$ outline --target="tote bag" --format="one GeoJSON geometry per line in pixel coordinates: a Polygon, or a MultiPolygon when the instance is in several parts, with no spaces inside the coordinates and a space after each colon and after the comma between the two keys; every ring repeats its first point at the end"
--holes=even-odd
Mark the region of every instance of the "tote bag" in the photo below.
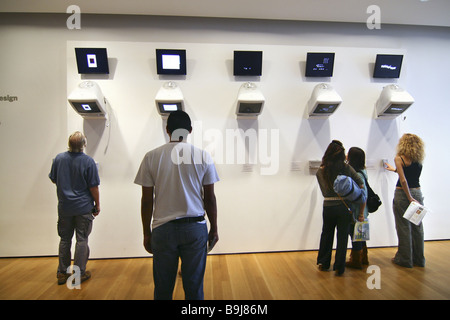
{"type": "Polygon", "coordinates": [[[359,241],[365,241],[370,240],[369,220],[364,220],[363,222],[357,221],[355,223],[353,237],[352,241],[354,242],[359,241]]]}

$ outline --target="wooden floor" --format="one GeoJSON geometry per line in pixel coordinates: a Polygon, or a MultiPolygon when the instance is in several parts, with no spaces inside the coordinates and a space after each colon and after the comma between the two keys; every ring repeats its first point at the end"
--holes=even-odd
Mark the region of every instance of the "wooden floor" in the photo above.
{"type": "MultiPolygon", "coordinates": [[[[375,283],[368,278],[374,275],[362,270],[347,269],[342,277],[338,277],[332,272],[320,272],[316,266],[317,251],[222,255],[212,255],[208,257],[204,288],[206,300],[288,300],[311,299],[317,300],[332,299],[371,299],[388,300],[399,299],[403,300],[416,299],[450,299],[450,241],[433,241],[424,243],[427,262],[426,268],[403,268],[392,264],[391,260],[397,248],[369,248],[369,261],[380,268],[380,289],[369,289],[366,282],[375,283]]],[[[81,284],[81,289],[70,290],[66,285],[57,285],[55,272],[57,265],[57,257],[45,257],[41,258],[0,258],[0,300],[62,300],[80,299],[84,300],[111,299],[153,299],[152,258],[90,260],[87,267],[92,273],[92,278],[81,284]]],[[[174,293],[174,299],[180,300],[184,298],[180,275],[178,277],[174,293]]]]}

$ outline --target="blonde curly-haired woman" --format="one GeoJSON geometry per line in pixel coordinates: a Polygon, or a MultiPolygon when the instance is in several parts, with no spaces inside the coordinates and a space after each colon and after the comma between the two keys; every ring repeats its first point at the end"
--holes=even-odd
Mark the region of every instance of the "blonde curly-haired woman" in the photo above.
{"type": "Polygon", "coordinates": [[[399,177],[394,195],[393,206],[396,228],[398,239],[398,250],[395,256],[392,260],[395,264],[405,267],[411,268],[414,266],[425,267],[424,246],[424,238],[423,223],[417,226],[406,219],[403,216],[410,203],[414,201],[423,205],[423,198],[420,186],[420,177],[422,170],[422,163],[425,157],[424,144],[421,138],[414,134],[407,133],[401,137],[397,146],[397,153],[395,159],[395,169],[387,163],[386,169],[398,173],[399,177]]]}

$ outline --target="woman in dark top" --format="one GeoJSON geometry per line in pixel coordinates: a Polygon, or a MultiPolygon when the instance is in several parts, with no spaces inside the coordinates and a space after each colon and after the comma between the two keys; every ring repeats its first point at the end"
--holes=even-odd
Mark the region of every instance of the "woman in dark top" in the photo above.
{"type": "Polygon", "coordinates": [[[397,154],[395,158],[395,168],[386,163],[386,169],[390,171],[397,172],[399,177],[394,196],[393,206],[396,228],[398,239],[398,250],[395,256],[392,260],[395,264],[405,267],[411,268],[415,266],[425,267],[424,246],[424,238],[423,223],[417,226],[406,219],[403,216],[410,203],[414,201],[423,205],[423,198],[420,186],[420,177],[422,170],[422,163],[425,155],[423,142],[417,135],[406,133],[400,139],[397,148],[397,154]]]}
{"type": "Polygon", "coordinates": [[[338,174],[349,176],[362,188],[365,183],[352,167],[345,163],[346,156],[344,147],[340,141],[334,140],[328,146],[322,159],[322,163],[316,175],[324,199],[323,206],[323,225],[317,261],[320,270],[325,271],[329,269],[331,263],[332,249],[335,229],[337,229],[337,242],[334,269],[337,275],[342,275],[345,270],[345,263],[347,247],[349,226],[352,220],[352,215],[333,189],[333,183],[338,174]]]}

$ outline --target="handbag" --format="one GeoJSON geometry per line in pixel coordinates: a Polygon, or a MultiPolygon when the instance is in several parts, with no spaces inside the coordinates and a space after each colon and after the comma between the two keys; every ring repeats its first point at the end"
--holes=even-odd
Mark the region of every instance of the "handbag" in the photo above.
{"type": "Polygon", "coordinates": [[[355,223],[352,242],[362,241],[365,241],[370,240],[370,234],[369,223],[368,219],[363,221],[356,221],[355,223]]]}
{"type": "Polygon", "coordinates": [[[380,198],[373,190],[370,186],[364,174],[360,171],[359,172],[363,175],[367,188],[368,192],[366,205],[369,213],[372,213],[376,211],[381,206],[382,202],[380,198]]]}

